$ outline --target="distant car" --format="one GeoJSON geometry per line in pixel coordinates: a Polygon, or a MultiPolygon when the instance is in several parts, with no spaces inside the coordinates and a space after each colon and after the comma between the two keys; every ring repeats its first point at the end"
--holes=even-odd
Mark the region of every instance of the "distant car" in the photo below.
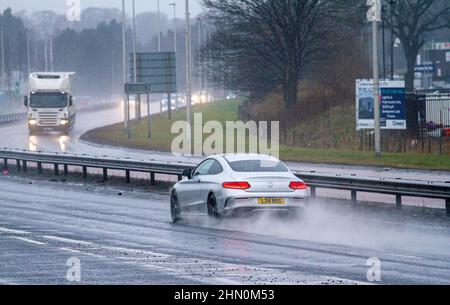
{"type": "MultiPolygon", "coordinates": [[[[168,109],[168,99],[162,99],[161,102],[162,109],[163,111],[167,111],[168,109]]],[[[171,108],[172,110],[176,110],[176,100],[172,99],[171,100],[171,108]]]]}
{"type": "Polygon", "coordinates": [[[4,94],[4,92],[0,90],[0,104],[6,103],[8,101],[8,97],[7,96],[5,92],[4,94]]]}
{"type": "Polygon", "coordinates": [[[297,177],[278,159],[270,156],[258,155],[219,155],[207,158],[192,170],[186,170],[182,175],[188,178],[179,182],[171,190],[170,202],[172,219],[175,223],[180,220],[183,212],[206,212],[213,217],[249,214],[260,211],[277,211],[295,213],[306,206],[309,193],[307,185],[297,177]]]}

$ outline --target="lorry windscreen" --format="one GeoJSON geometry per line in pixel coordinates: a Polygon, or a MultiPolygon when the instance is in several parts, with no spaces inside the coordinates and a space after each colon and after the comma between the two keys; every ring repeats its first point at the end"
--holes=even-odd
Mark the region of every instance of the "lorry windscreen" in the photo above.
{"type": "Polygon", "coordinates": [[[57,93],[40,93],[36,94],[32,94],[30,98],[30,107],[35,108],[63,108],[67,106],[68,102],[67,94],[57,93]]]}

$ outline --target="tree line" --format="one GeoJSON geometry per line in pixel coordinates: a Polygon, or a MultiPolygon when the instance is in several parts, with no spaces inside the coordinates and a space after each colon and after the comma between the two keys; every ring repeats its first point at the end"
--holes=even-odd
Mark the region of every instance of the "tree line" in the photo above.
{"type": "MultiPolygon", "coordinates": [[[[12,92],[16,81],[26,82],[28,72],[49,70],[58,71],[71,71],[76,72],[75,83],[78,94],[82,95],[106,98],[123,93],[122,42],[122,26],[119,11],[106,9],[87,9],[83,11],[81,23],[72,25],[64,17],[50,11],[37,12],[28,17],[22,13],[14,14],[11,9],[7,9],[0,16],[0,26],[3,30],[5,39],[5,70],[3,88],[12,92]],[[105,18],[109,14],[111,18],[105,18]]],[[[149,12],[137,15],[137,52],[158,52],[157,46],[156,13],[149,12]]],[[[184,24],[183,20],[177,19],[177,41],[178,89],[183,92],[185,84],[185,47],[184,24]]],[[[161,51],[174,51],[174,29],[165,16],[162,16],[161,51]]],[[[131,21],[127,18],[127,53],[133,51],[131,21]]],[[[200,41],[197,35],[193,35],[192,41],[194,52],[198,48],[200,41]]],[[[197,33],[198,23],[195,19],[192,23],[192,32],[197,33]]],[[[194,84],[198,86],[199,81],[195,79],[200,69],[194,69],[194,84]]]]}
{"type": "MultiPolygon", "coordinates": [[[[321,82],[329,78],[330,71],[334,69],[333,65],[353,65],[361,61],[368,61],[368,56],[361,51],[367,43],[366,38],[362,34],[367,23],[366,12],[368,8],[364,0],[204,0],[203,2],[208,11],[208,19],[214,27],[216,31],[202,51],[209,59],[209,73],[215,82],[222,83],[231,89],[248,91],[257,100],[271,92],[279,91],[283,97],[283,108],[286,113],[291,112],[299,97],[299,80],[311,80],[321,82]],[[347,60],[344,64],[339,60],[342,56],[347,60]]],[[[414,88],[414,69],[416,57],[426,41],[435,31],[450,27],[450,2],[446,0],[387,0],[381,2],[388,7],[384,17],[389,27],[393,27],[395,36],[400,39],[407,64],[407,70],[404,76],[407,90],[411,92],[414,88]]],[[[347,81],[347,87],[354,86],[354,79],[346,80],[346,75],[341,75],[342,81],[347,81]]],[[[367,70],[358,77],[371,78],[367,70]]]]}

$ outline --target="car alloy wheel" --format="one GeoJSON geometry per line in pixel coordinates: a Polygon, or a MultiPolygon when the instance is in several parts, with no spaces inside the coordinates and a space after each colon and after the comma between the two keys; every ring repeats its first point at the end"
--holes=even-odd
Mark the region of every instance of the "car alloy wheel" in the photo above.
{"type": "Polygon", "coordinates": [[[176,192],[172,192],[170,201],[171,203],[171,213],[172,221],[175,223],[181,220],[181,216],[180,218],[181,212],[180,207],[178,199],[176,192]]]}
{"type": "Polygon", "coordinates": [[[215,197],[214,194],[210,194],[210,195],[208,198],[207,203],[208,215],[214,217],[218,218],[220,215],[217,208],[217,202],[215,197]]]}

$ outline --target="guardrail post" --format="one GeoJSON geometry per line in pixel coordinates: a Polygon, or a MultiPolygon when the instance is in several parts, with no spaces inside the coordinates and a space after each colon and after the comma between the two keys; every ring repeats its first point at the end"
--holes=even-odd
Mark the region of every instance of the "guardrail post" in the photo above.
{"type": "Polygon", "coordinates": [[[87,179],[87,168],[88,167],[84,166],[83,165],[82,170],[83,179],[87,179]]]}
{"type": "Polygon", "coordinates": [[[126,183],[129,184],[131,182],[130,177],[130,171],[128,170],[125,171],[126,179],[126,183]]]}
{"type": "Polygon", "coordinates": [[[396,208],[400,210],[402,207],[402,196],[398,194],[396,196],[396,208]]]}
{"type": "Polygon", "coordinates": [[[42,174],[42,164],[43,163],[39,162],[37,164],[37,172],[38,174],[42,174]]]}
{"type": "Polygon", "coordinates": [[[54,172],[55,176],[58,176],[59,174],[59,164],[56,164],[55,162],[54,167],[54,172]]]}
{"type": "Polygon", "coordinates": [[[66,176],[67,178],[68,174],[68,165],[66,164],[64,164],[64,176],[66,176]]]}
{"type": "Polygon", "coordinates": [[[23,172],[26,173],[28,171],[27,162],[26,160],[23,160],[23,172]]]}
{"type": "Polygon", "coordinates": [[[150,173],[150,177],[151,185],[154,186],[155,184],[155,173],[150,173]]]}
{"type": "Polygon", "coordinates": [[[20,160],[16,160],[17,170],[18,171],[20,172],[21,170],[21,164],[20,160]]]}
{"type": "Polygon", "coordinates": [[[310,192],[311,198],[315,199],[316,197],[316,187],[314,186],[310,186],[310,192]]]}
{"type": "Polygon", "coordinates": [[[105,183],[108,179],[108,173],[107,168],[103,168],[103,180],[105,183]]]}
{"type": "Polygon", "coordinates": [[[9,159],[5,158],[3,160],[3,169],[6,170],[8,169],[8,160],[9,159]]]}
{"type": "Polygon", "coordinates": [[[446,199],[446,214],[449,218],[450,216],[450,199],[446,199]]]}
{"type": "Polygon", "coordinates": [[[357,202],[357,192],[354,190],[352,190],[351,193],[351,202],[352,204],[356,204],[357,202]]]}

